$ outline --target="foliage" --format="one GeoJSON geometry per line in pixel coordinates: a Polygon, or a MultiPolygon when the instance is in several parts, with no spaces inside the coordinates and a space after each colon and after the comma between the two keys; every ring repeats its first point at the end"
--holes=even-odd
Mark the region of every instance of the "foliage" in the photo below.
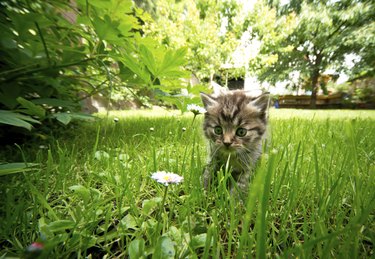
{"type": "Polygon", "coordinates": [[[370,78],[362,80],[357,80],[341,84],[334,87],[336,91],[346,93],[347,95],[347,101],[349,101],[353,103],[365,103],[374,104],[375,102],[375,79],[373,78],[370,78]]]}
{"type": "Polygon", "coordinates": [[[182,68],[185,63],[186,48],[169,48],[148,37],[142,36],[140,21],[153,21],[150,17],[140,9],[134,6],[131,0],[118,1],[114,0],[103,2],[98,0],[90,1],[79,0],[68,3],[64,1],[32,1],[1,1],[1,48],[0,53],[2,57],[0,84],[0,107],[2,116],[0,123],[31,129],[33,123],[45,123],[54,118],[65,125],[75,118],[84,119],[88,117],[78,113],[80,109],[79,102],[88,96],[99,93],[109,96],[116,89],[126,88],[136,95],[141,91],[151,93],[158,97],[155,93],[166,95],[177,91],[185,85],[179,80],[190,76],[182,68]]]}
{"type": "Polygon", "coordinates": [[[315,97],[319,84],[319,76],[329,69],[339,72],[344,72],[353,77],[361,71],[369,76],[373,75],[374,62],[372,50],[375,46],[374,36],[375,22],[374,3],[370,1],[336,1],[332,2],[320,1],[292,1],[288,4],[282,6],[277,2],[267,5],[261,2],[257,6],[249,18],[253,35],[262,42],[259,55],[251,63],[252,71],[258,75],[260,80],[273,82],[288,80],[292,82],[297,72],[300,79],[307,79],[309,88],[312,92],[312,102],[315,97]],[[355,63],[355,69],[348,69],[345,61],[351,56],[357,56],[360,60],[355,63]],[[258,22],[261,18],[264,21],[258,22]]]}
{"type": "Polygon", "coordinates": [[[186,67],[200,79],[211,79],[214,74],[219,72],[221,66],[225,63],[232,63],[231,55],[239,43],[238,39],[241,32],[242,17],[240,14],[240,7],[237,2],[232,0],[216,1],[209,1],[203,0],[199,1],[187,0],[180,1],[158,0],[153,1],[149,1],[140,5],[150,12],[155,19],[155,23],[150,24],[145,26],[145,33],[158,39],[160,43],[179,47],[186,46],[188,50],[187,57],[188,63],[186,67]]]}

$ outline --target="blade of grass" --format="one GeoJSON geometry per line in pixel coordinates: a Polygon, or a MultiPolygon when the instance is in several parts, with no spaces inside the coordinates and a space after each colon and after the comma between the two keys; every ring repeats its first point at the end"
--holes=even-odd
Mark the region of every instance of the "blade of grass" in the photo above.
{"type": "Polygon", "coordinates": [[[266,254],[267,232],[268,234],[267,227],[267,210],[269,202],[270,193],[271,179],[276,167],[275,158],[275,154],[271,153],[266,171],[264,174],[264,178],[263,191],[259,198],[260,204],[259,204],[257,224],[256,230],[257,234],[256,253],[256,258],[266,258],[266,254]]]}

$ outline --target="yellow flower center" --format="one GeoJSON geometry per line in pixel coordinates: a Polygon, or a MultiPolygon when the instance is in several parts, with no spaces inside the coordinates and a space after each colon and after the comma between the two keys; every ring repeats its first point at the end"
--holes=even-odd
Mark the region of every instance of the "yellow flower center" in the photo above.
{"type": "Polygon", "coordinates": [[[171,181],[172,180],[170,176],[169,175],[165,175],[164,177],[163,175],[163,179],[168,182],[169,181],[171,181]]]}

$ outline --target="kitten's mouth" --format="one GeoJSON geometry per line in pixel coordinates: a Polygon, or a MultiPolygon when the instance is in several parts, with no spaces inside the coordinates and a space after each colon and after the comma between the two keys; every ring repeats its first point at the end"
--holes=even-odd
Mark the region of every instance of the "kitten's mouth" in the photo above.
{"type": "Polygon", "coordinates": [[[221,149],[222,152],[226,154],[232,154],[236,153],[236,149],[233,147],[222,146],[221,149]]]}

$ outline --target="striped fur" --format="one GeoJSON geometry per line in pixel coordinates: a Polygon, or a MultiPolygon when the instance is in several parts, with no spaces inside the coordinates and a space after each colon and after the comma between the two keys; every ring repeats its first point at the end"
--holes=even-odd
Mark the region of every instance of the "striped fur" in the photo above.
{"type": "MultiPolygon", "coordinates": [[[[204,133],[209,142],[210,152],[210,160],[203,175],[204,185],[206,189],[214,185],[215,174],[221,169],[225,170],[225,166],[229,160],[230,169],[233,179],[237,182],[238,189],[246,195],[251,174],[261,154],[262,146],[262,139],[266,132],[267,122],[266,112],[268,100],[268,95],[266,94],[256,97],[249,96],[245,91],[239,90],[228,91],[216,96],[201,93],[201,97],[207,111],[205,117],[203,125],[204,133]]],[[[229,184],[231,194],[236,193],[237,188],[229,184]]]]}

